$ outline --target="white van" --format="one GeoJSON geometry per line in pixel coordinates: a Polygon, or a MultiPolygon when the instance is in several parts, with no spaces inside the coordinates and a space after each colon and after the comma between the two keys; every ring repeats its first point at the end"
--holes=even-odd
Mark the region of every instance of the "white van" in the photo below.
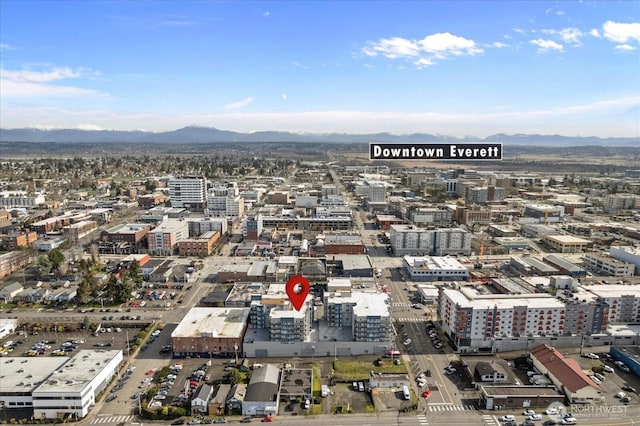
{"type": "Polygon", "coordinates": [[[406,400],[410,400],[410,394],[408,386],[405,385],[402,387],[403,397],[406,400]]]}
{"type": "Polygon", "coordinates": [[[358,391],[363,392],[364,392],[365,388],[364,390],[364,383],[362,382],[358,382],[358,391]]]}

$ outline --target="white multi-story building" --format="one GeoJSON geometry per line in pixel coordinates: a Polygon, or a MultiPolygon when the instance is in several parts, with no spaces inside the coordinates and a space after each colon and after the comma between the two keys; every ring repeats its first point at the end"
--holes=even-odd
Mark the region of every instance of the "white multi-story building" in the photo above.
{"type": "Polygon", "coordinates": [[[116,374],[119,365],[123,359],[123,353],[119,350],[112,350],[100,352],[89,350],[82,350],[61,367],[54,371],[32,392],[34,419],[59,419],[67,417],[74,419],[82,419],[87,415],[91,407],[95,405],[97,396],[105,389],[112,377],[116,374]]]}
{"type": "Polygon", "coordinates": [[[172,207],[184,208],[197,211],[203,211],[206,206],[206,181],[204,177],[183,177],[179,178],[172,178],[168,181],[168,185],[171,204],[172,207]]]}
{"type": "Polygon", "coordinates": [[[608,255],[604,255],[592,253],[586,253],[583,259],[585,267],[589,268],[599,273],[602,273],[616,277],[628,277],[634,275],[635,265],[615,258],[608,255]]]}
{"type": "Polygon", "coordinates": [[[389,294],[359,291],[344,291],[340,292],[325,293],[324,301],[325,309],[325,318],[329,327],[352,327],[353,340],[360,342],[390,342],[393,338],[393,329],[391,319],[391,301],[389,294]]]}
{"type": "Polygon", "coordinates": [[[608,313],[608,323],[627,323],[631,322],[636,323],[640,322],[640,285],[635,285],[602,284],[604,285],[591,285],[582,287],[581,289],[604,301],[609,306],[608,313]]]}
{"type": "Polygon", "coordinates": [[[226,183],[218,183],[208,190],[207,197],[207,208],[205,212],[206,216],[213,217],[239,217],[245,214],[245,199],[239,195],[239,190],[236,182],[230,182],[226,183]]]}
{"type": "Polygon", "coordinates": [[[469,274],[469,270],[454,258],[450,257],[411,256],[405,255],[403,258],[403,265],[408,275],[412,281],[464,281],[468,279],[469,274]]]}
{"type": "Polygon", "coordinates": [[[458,348],[473,348],[491,346],[494,338],[508,337],[552,335],[561,335],[564,331],[565,312],[566,308],[564,303],[551,295],[539,293],[506,295],[502,294],[479,294],[473,287],[449,288],[442,287],[440,291],[439,300],[439,313],[442,320],[442,328],[456,344],[458,348]]]}
{"type": "Polygon", "coordinates": [[[163,255],[167,256],[173,254],[177,248],[177,243],[182,240],[189,238],[189,229],[188,222],[176,219],[165,219],[154,229],[147,234],[148,252],[152,255],[163,255]]]}
{"type": "Polygon", "coordinates": [[[640,207],[640,196],[631,194],[611,194],[606,196],[603,203],[603,208],[605,212],[610,213],[616,213],[621,211],[626,210],[636,209],[640,207]]]}
{"type": "Polygon", "coordinates": [[[358,195],[366,199],[368,203],[386,203],[386,186],[384,182],[380,181],[365,180],[360,182],[356,183],[355,190],[356,195],[358,195]]]}
{"type": "Polygon", "coordinates": [[[34,207],[45,203],[45,195],[41,193],[37,193],[33,195],[28,195],[27,191],[0,191],[0,209],[4,208],[7,209],[19,208],[34,207]]]}
{"type": "Polygon", "coordinates": [[[640,276],[640,249],[629,246],[610,246],[610,256],[616,259],[635,265],[635,274],[640,276]]]}
{"type": "Polygon", "coordinates": [[[250,328],[265,329],[269,331],[269,340],[286,344],[309,341],[310,337],[313,317],[313,297],[310,293],[299,311],[294,309],[286,293],[285,284],[270,284],[266,294],[256,294],[252,297],[250,319],[250,328]]]}
{"type": "Polygon", "coordinates": [[[451,254],[457,255],[459,254],[466,255],[470,254],[472,234],[465,230],[456,228],[448,228],[429,230],[417,227],[413,225],[398,224],[390,226],[390,240],[393,251],[396,256],[412,255],[417,256],[432,255],[441,256],[451,254]]]}

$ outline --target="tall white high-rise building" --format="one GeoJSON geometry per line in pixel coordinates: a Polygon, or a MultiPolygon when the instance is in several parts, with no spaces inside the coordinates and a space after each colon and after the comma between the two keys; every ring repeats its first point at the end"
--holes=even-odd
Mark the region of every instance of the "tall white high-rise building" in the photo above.
{"type": "Polygon", "coordinates": [[[173,178],[168,181],[170,199],[172,207],[184,208],[195,211],[203,211],[206,206],[206,181],[204,177],[182,177],[180,178],[173,178]]]}

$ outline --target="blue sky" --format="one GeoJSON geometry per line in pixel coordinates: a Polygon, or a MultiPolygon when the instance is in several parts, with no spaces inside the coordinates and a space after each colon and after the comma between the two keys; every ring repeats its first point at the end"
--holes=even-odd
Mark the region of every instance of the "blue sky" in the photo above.
{"type": "Polygon", "coordinates": [[[0,5],[0,125],[5,128],[30,127],[164,131],[194,125],[246,132],[265,130],[360,133],[379,132],[486,136],[497,133],[531,133],[613,137],[640,137],[640,5],[639,1],[573,2],[412,1],[408,2],[238,1],[47,1],[1,0],[0,5]]]}

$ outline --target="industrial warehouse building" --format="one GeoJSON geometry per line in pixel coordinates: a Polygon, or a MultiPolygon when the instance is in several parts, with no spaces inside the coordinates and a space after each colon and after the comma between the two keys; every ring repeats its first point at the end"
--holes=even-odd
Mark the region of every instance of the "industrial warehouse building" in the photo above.
{"type": "Polygon", "coordinates": [[[75,420],[84,418],[95,403],[97,397],[115,375],[123,357],[122,350],[81,350],[72,358],[48,357],[13,357],[9,360],[2,361],[0,387],[0,400],[9,412],[13,409],[33,408],[33,418],[38,419],[71,419],[75,420]]]}
{"type": "Polygon", "coordinates": [[[236,354],[242,354],[242,343],[247,326],[250,308],[193,308],[189,311],[171,334],[173,353],[174,357],[213,356],[232,356],[236,354]]]}

